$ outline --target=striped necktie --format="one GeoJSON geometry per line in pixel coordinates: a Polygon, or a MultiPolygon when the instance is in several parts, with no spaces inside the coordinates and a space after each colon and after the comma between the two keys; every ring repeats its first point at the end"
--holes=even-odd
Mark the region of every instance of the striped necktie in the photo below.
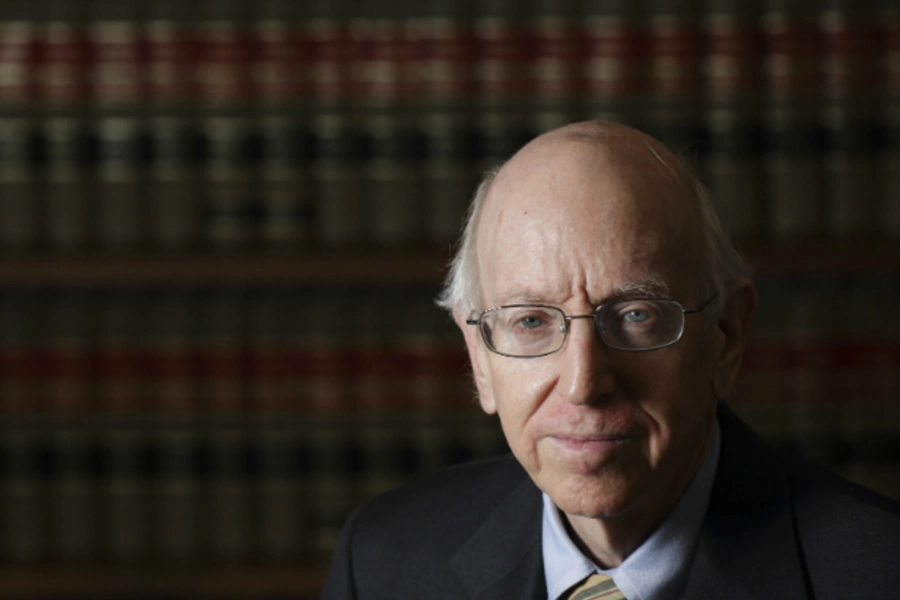
{"type": "Polygon", "coordinates": [[[610,576],[599,574],[594,574],[571,590],[565,600],[627,600],[623,594],[615,584],[613,580],[610,576]]]}

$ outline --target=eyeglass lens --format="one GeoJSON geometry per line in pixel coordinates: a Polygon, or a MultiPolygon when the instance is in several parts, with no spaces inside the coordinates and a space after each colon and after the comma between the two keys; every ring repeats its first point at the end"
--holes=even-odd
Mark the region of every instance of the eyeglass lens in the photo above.
{"type": "MultiPolygon", "coordinates": [[[[595,313],[595,322],[602,340],[610,347],[627,350],[642,350],[656,348],[674,343],[682,334],[684,322],[683,308],[677,301],[634,299],[603,305],[595,313]]],[[[487,312],[482,316],[482,330],[485,341],[494,351],[511,356],[539,356],[557,351],[563,346],[568,328],[567,319],[563,311],[555,307],[531,305],[501,307],[487,312]]]]}

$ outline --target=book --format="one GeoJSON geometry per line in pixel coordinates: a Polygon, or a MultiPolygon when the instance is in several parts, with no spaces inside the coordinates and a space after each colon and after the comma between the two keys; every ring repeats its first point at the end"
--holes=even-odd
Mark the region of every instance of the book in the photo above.
{"type": "Polygon", "coordinates": [[[583,24],[584,36],[584,58],[583,65],[585,84],[584,112],[588,118],[606,119],[640,127],[642,108],[641,99],[647,89],[647,33],[640,8],[636,3],[623,1],[607,2],[589,2],[584,8],[583,24]]]}
{"type": "Polygon", "coordinates": [[[48,417],[42,407],[41,372],[43,365],[39,319],[40,313],[36,289],[25,288],[13,290],[7,289],[0,291],[0,430],[0,453],[2,460],[0,527],[0,554],[6,564],[35,564],[49,556],[45,478],[42,458],[46,447],[46,429],[42,421],[48,417]]]}
{"type": "Polygon", "coordinates": [[[201,494],[202,467],[199,428],[199,363],[196,336],[197,292],[194,288],[168,287],[155,290],[150,294],[147,339],[150,418],[149,433],[154,459],[154,490],[147,494],[151,500],[151,515],[149,519],[149,553],[153,561],[163,564],[188,564],[200,559],[201,518],[206,513],[201,494]]]}
{"type": "Polygon", "coordinates": [[[13,252],[32,251],[38,246],[39,240],[40,211],[37,206],[38,199],[35,160],[36,132],[32,118],[26,114],[1,111],[0,116],[0,247],[13,252]]]}

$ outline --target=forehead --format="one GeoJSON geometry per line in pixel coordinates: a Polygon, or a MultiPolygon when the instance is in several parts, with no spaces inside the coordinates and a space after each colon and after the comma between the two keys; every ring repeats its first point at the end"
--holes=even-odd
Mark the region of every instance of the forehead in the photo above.
{"type": "Polygon", "coordinates": [[[624,287],[651,281],[664,282],[674,291],[685,287],[693,277],[692,252],[696,221],[683,176],[643,139],[627,139],[627,144],[599,143],[592,139],[556,137],[528,145],[501,170],[490,190],[478,225],[478,260],[485,302],[489,304],[528,299],[560,302],[583,290],[592,302],[599,302],[624,287]]]}

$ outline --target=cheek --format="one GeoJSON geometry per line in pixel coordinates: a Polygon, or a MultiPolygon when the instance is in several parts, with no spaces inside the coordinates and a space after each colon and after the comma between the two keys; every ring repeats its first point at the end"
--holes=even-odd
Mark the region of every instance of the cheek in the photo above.
{"type": "Polygon", "coordinates": [[[545,401],[552,391],[555,378],[548,366],[534,361],[516,360],[515,363],[494,369],[492,375],[492,390],[497,410],[505,436],[513,452],[522,460],[533,454],[538,434],[536,429],[537,421],[536,415],[546,408],[545,401]]]}

